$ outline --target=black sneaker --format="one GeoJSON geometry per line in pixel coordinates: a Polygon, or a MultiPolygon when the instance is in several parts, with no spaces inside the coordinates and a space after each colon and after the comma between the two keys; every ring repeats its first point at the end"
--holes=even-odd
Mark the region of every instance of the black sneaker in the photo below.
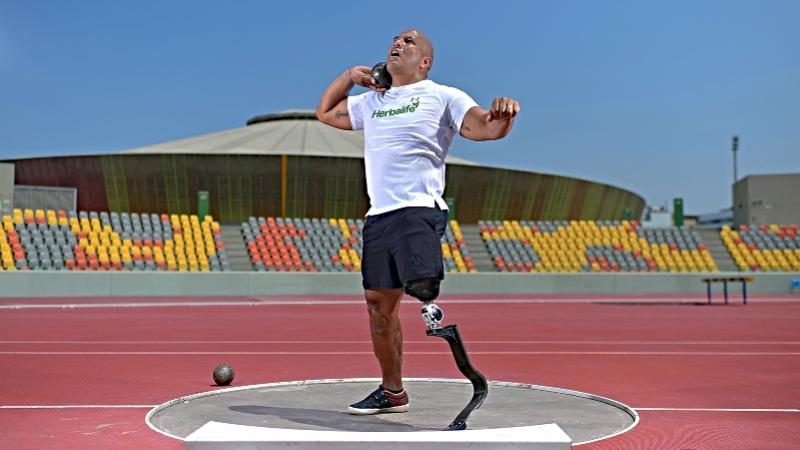
{"type": "Polygon", "coordinates": [[[382,413],[402,413],[408,411],[409,399],[405,390],[399,393],[393,393],[386,390],[380,385],[379,388],[373,392],[363,400],[349,406],[349,413],[357,415],[368,415],[382,413]]]}

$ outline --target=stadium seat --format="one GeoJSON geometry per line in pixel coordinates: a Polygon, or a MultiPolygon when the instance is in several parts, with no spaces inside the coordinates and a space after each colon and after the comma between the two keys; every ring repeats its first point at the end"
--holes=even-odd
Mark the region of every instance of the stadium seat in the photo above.
{"type": "Polygon", "coordinates": [[[468,250],[465,244],[463,235],[457,220],[450,220],[441,241],[444,266],[445,271],[450,272],[477,272],[475,263],[468,250]]]}
{"type": "Polygon", "coordinates": [[[685,272],[717,271],[716,265],[696,232],[680,228],[644,229],[635,221],[533,221],[490,221],[479,221],[480,232],[489,253],[498,271],[545,272],[640,272],[648,271],[685,272]]]}
{"type": "MultiPolygon", "coordinates": [[[[342,218],[258,217],[249,217],[247,221],[240,224],[241,237],[248,253],[253,271],[357,272],[361,270],[363,220],[342,218]]],[[[452,272],[462,272],[475,271],[475,266],[464,244],[463,238],[456,222],[451,221],[442,240],[445,269],[452,272]]]]}
{"type": "Polygon", "coordinates": [[[210,215],[201,223],[196,215],[174,216],[180,228],[177,239],[172,229],[172,215],[98,211],[28,210],[13,209],[10,215],[2,216],[0,243],[0,270],[177,270],[216,271],[229,270],[229,264],[220,264],[219,258],[224,256],[224,246],[219,225],[210,215]]]}
{"type": "Polygon", "coordinates": [[[720,232],[720,236],[737,267],[743,271],[800,271],[800,238],[797,224],[761,224],[754,227],[748,227],[743,225],[736,231],[727,226],[723,227],[720,232]]]}

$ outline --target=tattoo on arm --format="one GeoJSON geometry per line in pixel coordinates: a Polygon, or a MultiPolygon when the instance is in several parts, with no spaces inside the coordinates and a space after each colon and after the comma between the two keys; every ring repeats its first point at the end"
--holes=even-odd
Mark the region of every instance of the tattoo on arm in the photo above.
{"type": "Polygon", "coordinates": [[[346,117],[350,115],[345,111],[337,110],[335,113],[335,117],[338,118],[346,117]]]}

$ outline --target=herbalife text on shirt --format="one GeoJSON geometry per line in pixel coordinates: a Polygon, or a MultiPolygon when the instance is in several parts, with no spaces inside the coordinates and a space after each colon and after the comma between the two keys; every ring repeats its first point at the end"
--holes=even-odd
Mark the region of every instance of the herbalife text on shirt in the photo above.
{"type": "Polygon", "coordinates": [[[372,114],[371,118],[377,118],[389,116],[393,116],[402,114],[407,113],[413,113],[418,107],[420,103],[419,97],[411,97],[411,103],[400,108],[395,109],[379,110],[374,110],[372,114]]]}

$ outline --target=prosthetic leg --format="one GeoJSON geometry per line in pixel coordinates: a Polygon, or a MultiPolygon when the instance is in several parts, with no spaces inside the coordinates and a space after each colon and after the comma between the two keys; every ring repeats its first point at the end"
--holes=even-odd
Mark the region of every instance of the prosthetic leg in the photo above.
{"type": "Polygon", "coordinates": [[[451,431],[467,429],[467,419],[475,409],[479,408],[488,394],[488,386],[486,378],[472,366],[467,355],[465,348],[455,324],[442,327],[440,325],[443,319],[443,311],[431,300],[424,301],[421,311],[423,320],[427,328],[426,334],[430,336],[442,337],[448,342],[459,370],[470,380],[473,386],[473,395],[471,400],[446,429],[451,431]]]}

